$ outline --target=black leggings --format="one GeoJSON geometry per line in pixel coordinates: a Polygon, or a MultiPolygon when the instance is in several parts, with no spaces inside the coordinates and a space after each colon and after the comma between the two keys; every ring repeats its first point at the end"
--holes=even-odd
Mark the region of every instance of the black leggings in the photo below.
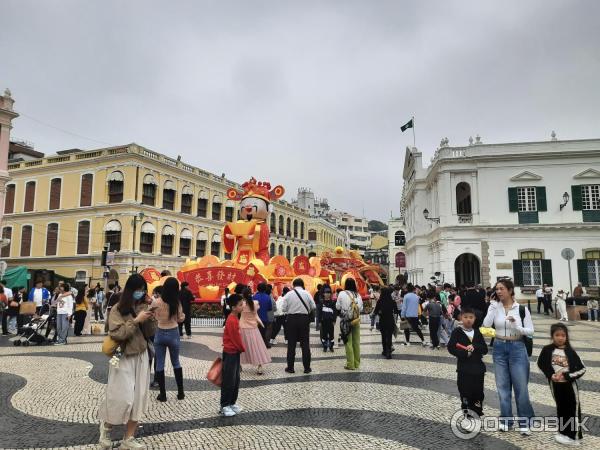
{"type": "Polygon", "coordinates": [[[387,356],[391,355],[392,347],[392,340],[393,332],[394,328],[389,326],[382,326],[380,322],[380,330],[382,339],[382,343],[383,355],[387,356]]]}
{"type": "Polygon", "coordinates": [[[334,321],[330,320],[322,320],[321,325],[320,336],[323,346],[328,346],[333,347],[334,341],[334,321]]]}
{"type": "MultiPolygon", "coordinates": [[[[420,339],[424,342],[424,337],[418,325],[420,320],[416,317],[407,317],[406,319],[410,325],[413,331],[418,335],[420,339]]],[[[410,342],[410,328],[406,328],[404,331],[407,344],[408,343],[410,342]]]]}
{"type": "Polygon", "coordinates": [[[431,343],[433,347],[437,347],[439,346],[439,342],[438,333],[440,325],[440,317],[434,317],[430,316],[429,319],[429,327],[430,337],[431,343]]]}
{"type": "Polygon", "coordinates": [[[74,315],[75,321],[74,330],[74,334],[77,336],[81,336],[83,328],[87,314],[87,311],[83,310],[79,310],[81,311],[75,311],[74,315]]]}
{"type": "Polygon", "coordinates": [[[581,424],[581,411],[579,402],[578,387],[576,382],[562,382],[560,383],[551,383],[551,388],[553,392],[557,407],[557,417],[559,420],[559,426],[564,429],[559,430],[559,433],[567,436],[572,439],[582,439],[582,434],[581,427],[575,426],[575,417],[581,424]]]}

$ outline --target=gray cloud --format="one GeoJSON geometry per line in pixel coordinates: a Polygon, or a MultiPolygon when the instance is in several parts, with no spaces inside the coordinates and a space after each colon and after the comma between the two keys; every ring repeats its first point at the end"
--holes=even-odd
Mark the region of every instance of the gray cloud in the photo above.
{"type": "MultiPolygon", "coordinates": [[[[600,32],[597,25],[600,3],[591,1],[386,1],[227,1],[95,1],[4,1],[0,35],[5,61],[0,69],[0,83],[11,88],[19,111],[53,125],[112,144],[135,142],[214,172],[242,182],[252,175],[285,185],[291,198],[298,186],[309,186],[337,208],[383,220],[398,209],[404,148],[413,142],[411,132],[402,134],[398,128],[414,114],[418,146],[428,159],[442,138],[447,135],[451,145],[465,145],[469,136],[480,133],[485,143],[548,139],[553,128],[562,139],[598,137],[600,126],[600,32]]],[[[71,147],[93,148],[98,145],[43,126],[23,116],[16,121],[12,135],[35,142],[37,149],[48,153],[71,147]]]]}

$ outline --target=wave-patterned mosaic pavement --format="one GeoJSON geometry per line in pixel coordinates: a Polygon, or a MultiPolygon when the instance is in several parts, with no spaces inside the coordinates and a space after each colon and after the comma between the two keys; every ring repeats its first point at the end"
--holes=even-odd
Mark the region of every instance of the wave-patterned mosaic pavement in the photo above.
{"type": "MultiPolygon", "coordinates": [[[[436,448],[487,449],[557,449],[552,432],[537,432],[527,438],[515,432],[504,433],[484,432],[472,440],[464,441],[455,437],[450,428],[450,419],[460,406],[456,386],[455,360],[444,350],[437,351],[415,344],[405,347],[400,336],[392,361],[381,358],[380,334],[363,326],[361,340],[362,356],[361,371],[345,372],[343,349],[322,353],[316,331],[312,331],[313,374],[285,374],[285,347],[282,342],[270,349],[273,361],[261,376],[255,374],[254,368],[245,366],[239,400],[245,411],[234,418],[224,419],[218,415],[219,391],[204,379],[205,373],[220,350],[221,329],[194,329],[194,339],[181,342],[186,392],[185,400],[177,402],[171,368],[167,369],[168,403],[156,402],[154,391],[148,413],[137,435],[150,449],[372,449],[436,448]]],[[[14,347],[5,336],[0,338],[0,449],[35,449],[58,448],[87,449],[98,448],[97,410],[104,393],[108,361],[99,351],[102,336],[71,338],[68,346],[14,347]]],[[[569,326],[573,343],[588,369],[580,384],[583,413],[590,417],[582,448],[600,449],[600,350],[597,345],[600,335],[600,323],[578,322],[569,326]]],[[[544,344],[552,320],[534,314],[536,332],[530,391],[536,415],[554,415],[554,403],[545,380],[535,365],[535,358],[544,344]]],[[[499,414],[491,358],[490,354],[484,359],[487,363],[485,413],[489,416],[499,414]]],[[[301,368],[299,348],[296,368],[301,368]]],[[[117,429],[112,437],[122,436],[117,429]]]]}

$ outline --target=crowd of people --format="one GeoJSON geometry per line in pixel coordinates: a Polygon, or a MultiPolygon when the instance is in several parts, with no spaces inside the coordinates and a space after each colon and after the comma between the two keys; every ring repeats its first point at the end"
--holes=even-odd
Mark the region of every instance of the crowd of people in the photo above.
{"type": "MultiPolygon", "coordinates": [[[[304,374],[311,374],[310,324],[318,330],[323,352],[331,352],[343,345],[346,357],[345,370],[359,370],[361,366],[361,316],[367,305],[371,311],[371,333],[375,327],[381,333],[382,357],[391,360],[395,342],[409,346],[411,333],[415,333],[423,346],[438,350],[443,347],[457,359],[457,386],[462,407],[466,416],[471,418],[483,416],[485,363],[481,359],[493,348],[493,366],[501,414],[500,431],[507,431],[513,426],[523,435],[530,435],[530,421],[534,413],[528,390],[532,336],[534,331],[530,310],[516,301],[513,282],[508,279],[500,279],[492,290],[472,284],[460,289],[449,284],[418,286],[407,283],[370,288],[368,298],[362,298],[353,279],[347,278],[342,289],[333,290],[328,284],[318,286],[314,297],[305,287],[302,279],[298,278],[275,299],[270,285],[261,282],[254,293],[249,286],[238,284],[230,294],[227,290],[222,300],[224,317],[220,412],[226,418],[242,412],[237,402],[242,364],[254,367],[260,376],[271,361],[269,351],[282,331],[287,351],[285,372],[294,374],[297,344],[301,349],[304,374]],[[489,345],[480,330],[481,326],[495,328],[495,336],[489,345]],[[513,394],[518,416],[513,418],[513,394]],[[425,339],[423,329],[428,329],[430,342],[425,339]]],[[[105,296],[102,286],[76,288],[62,282],[51,292],[38,281],[30,291],[18,288],[15,292],[0,284],[0,303],[6,304],[3,313],[3,332],[17,332],[24,320],[18,312],[21,302],[34,302],[36,313],[50,315],[45,336],[59,345],[66,344],[72,321],[76,337],[89,332],[90,318],[106,318],[105,327],[109,340],[115,344],[109,371],[105,399],[100,408],[100,444],[107,448],[111,446],[110,432],[114,425],[127,424],[121,449],[145,448],[134,436],[147,406],[150,387],[158,387],[157,401],[166,402],[165,370],[167,348],[178,390],[177,400],[185,399],[183,369],[179,356],[182,336],[191,337],[191,307],[194,297],[187,286],[164,272],[165,282],[149,293],[145,279],[137,274],[130,275],[123,289],[111,285],[105,296]]],[[[565,324],[557,323],[550,329],[551,343],[543,349],[538,360],[538,367],[548,378],[552,394],[557,403],[557,415],[566,423],[571,418],[581,419],[577,381],[585,371],[585,367],[571,346],[565,324]]],[[[563,429],[556,437],[557,442],[569,445],[577,444],[581,438],[581,428],[563,429]]],[[[542,300],[539,311],[547,302],[542,300]]]]}

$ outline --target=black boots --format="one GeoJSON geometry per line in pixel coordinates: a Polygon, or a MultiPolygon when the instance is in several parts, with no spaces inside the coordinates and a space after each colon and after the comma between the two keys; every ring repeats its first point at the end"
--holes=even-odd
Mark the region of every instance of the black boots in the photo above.
{"type": "Polygon", "coordinates": [[[165,383],[165,375],[164,371],[159,371],[155,372],[155,378],[159,385],[160,392],[157,398],[158,401],[165,402],[167,401],[165,383]]]}
{"type": "Polygon", "coordinates": [[[175,368],[174,371],[175,379],[177,384],[178,390],[178,394],[177,396],[178,400],[183,400],[185,397],[183,386],[183,375],[182,368],[175,368]]]}

